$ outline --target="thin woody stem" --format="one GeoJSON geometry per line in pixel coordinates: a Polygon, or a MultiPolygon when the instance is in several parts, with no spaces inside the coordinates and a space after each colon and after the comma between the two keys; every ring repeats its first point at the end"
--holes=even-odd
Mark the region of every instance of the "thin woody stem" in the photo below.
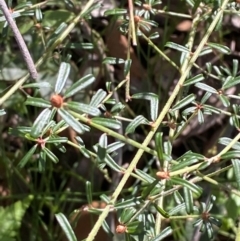
{"type": "Polygon", "coordinates": [[[35,66],[31,56],[26,45],[22,36],[6,4],[4,0],[0,0],[0,8],[2,11],[5,17],[7,22],[8,22],[9,26],[12,30],[17,43],[19,47],[21,53],[29,71],[30,75],[32,79],[37,79],[38,74],[35,66]]]}

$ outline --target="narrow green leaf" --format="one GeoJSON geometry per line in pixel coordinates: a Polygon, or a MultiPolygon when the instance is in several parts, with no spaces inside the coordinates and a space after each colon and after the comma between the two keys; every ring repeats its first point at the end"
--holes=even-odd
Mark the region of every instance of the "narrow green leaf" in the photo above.
{"type": "Polygon", "coordinates": [[[200,103],[203,104],[207,101],[212,94],[213,93],[208,92],[207,91],[201,99],[200,103]]]}
{"type": "Polygon", "coordinates": [[[26,105],[28,105],[44,108],[49,108],[51,107],[51,103],[48,101],[41,98],[37,98],[28,96],[27,100],[25,102],[26,105]]]}
{"type": "Polygon", "coordinates": [[[220,228],[222,226],[222,222],[216,218],[212,216],[210,218],[209,216],[209,221],[216,226],[220,228]]]}
{"type": "Polygon", "coordinates": [[[46,124],[50,121],[51,111],[51,110],[47,108],[48,109],[44,109],[39,115],[33,124],[33,125],[31,129],[30,135],[35,138],[39,137],[41,135],[44,128],[46,124]]]}
{"type": "Polygon", "coordinates": [[[228,97],[224,95],[219,95],[219,98],[225,107],[229,107],[230,106],[230,102],[228,97]]]}
{"type": "Polygon", "coordinates": [[[207,222],[205,223],[208,236],[209,239],[211,240],[213,237],[214,232],[212,226],[210,222],[207,222]]]}
{"type": "Polygon", "coordinates": [[[155,39],[160,37],[159,33],[157,32],[152,33],[149,37],[149,39],[155,39]]]}
{"type": "Polygon", "coordinates": [[[163,133],[157,132],[155,136],[155,148],[157,152],[159,161],[160,161],[160,166],[163,167],[164,157],[163,143],[162,136],[163,138],[163,133]]]}
{"type": "Polygon", "coordinates": [[[151,176],[145,172],[143,172],[143,171],[139,169],[135,169],[136,174],[140,176],[141,178],[141,179],[145,180],[146,183],[153,183],[156,179],[151,176]]]}
{"type": "Polygon", "coordinates": [[[68,140],[68,138],[66,137],[52,136],[45,142],[48,143],[66,143],[68,140]]]}
{"type": "Polygon", "coordinates": [[[36,150],[38,145],[36,143],[26,154],[20,161],[18,165],[19,168],[23,168],[30,159],[30,157],[31,159],[36,150]]]}
{"type": "Polygon", "coordinates": [[[198,121],[200,124],[204,123],[204,116],[202,111],[200,110],[199,109],[197,113],[198,115],[198,121]]]}
{"type": "Polygon", "coordinates": [[[192,107],[187,108],[183,110],[182,115],[185,116],[186,116],[197,111],[197,110],[196,106],[192,106],[192,107]]]}
{"type": "Polygon", "coordinates": [[[122,15],[127,13],[127,10],[126,9],[114,8],[115,9],[106,10],[104,13],[105,16],[114,15],[122,15]]]}
{"type": "Polygon", "coordinates": [[[213,52],[211,47],[207,46],[208,47],[204,47],[201,51],[199,55],[199,56],[203,56],[213,52]]]}
{"type": "Polygon", "coordinates": [[[59,69],[57,80],[55,86],[55,93],[57,94],[61,93],[62,90],[69,76],[70,71],[71,67],[69,63],[63,62],[62,62],[59,69]]]}
{"type": "Polygon", "coordinates": [[[65,110],[63,109],[58,109],[59,116],[60,115],[63,119],[64,120],[65,120],[67,124],[71,127],[77,132],[80,134],[84,133],[86,130],[86,128],[71,115],[65,110]]]}
{"type": "Polygon", "coordinates": [[[153,204],[155,208],[163,217],[168,218],[170,217],[170,215],[155,203],[153,203],[153,204]]]}
{"type": "Polygon", "coordinates": [[[114,235],[111,230],[107,222],[106,221],[105,219],[102,224],[102,227],[105,232],[105,234],[106,232],[108,236],[113,237],[114,235]]]}
{"type": "Polygon", "coordinates": [[[91,105],[86,105],[88,104],[81,103],[70,101],[68,103],[67,101],[67,106],[74,111],[76,111],[78,113],[85,113],[93,116],[97,116],[101,114],[100,110],[98,108],[91,105]]]}
{"type": "Polygon", "coordinates": [[[132,234],[135,235],[140,234],[144,232],[144,228],[143,223],[137,220],[133,221],[132,221],[126,224],[127,228],[127,232],[128,234],[132,234]]]}
{"type": "Polygon", "coordinates": [[[215,66],[214,64],[213,68],[215,72],[216,72],[218,76],[223,76],[222,72],[221,71],[218,66],[215,66]]]}
{"type": "Polygon", "coordinates": [[[105,133],[101,135],[99,139],[99,143],[98,141],[99,146],[105,149],[107,148],[107,142],[108,144],[107,140],[107,136],[105,133]]]}
{"type": "Polygon", "coordinates": [[[164,239],[168,236],[172,234],[173,232],[172,228],[170,226],[168,227],[161,231],[162,232],[150,241],[160,241],[164,239]]]}
{"type": "Polygon", "coordinates": [[[184,186],[183,189],[183,195],[185,202],[186,207],[186,211],[188,214],[192,214],[193,212],[193,198],[192,193],[190,189],[184,186]]]}
{"type": "Polygon", "coordinates": [[[207,105],[205,103],[204,108],[205,110],[209,110],[211,113],[220,114],[221,112],[219,109],[214,107],[215,106],[207,105]]]}
{"type": "Polygon", "coordinates": [[[159,101],[158,95],[154,94],[156,93],[152,93],[146,92],[148,93],[138,93],[133,95],[132,98],[133,99],[145,99],[150,101],[150,114],[152,121],[155,121],[156,120],[158,115],[159,101]]]}
{"type": "Polygon", "coordinates": [[[198,168],[199,171],[203,170],[210,166],[212,163],[209,161],[204,161],[198,168]]]}
{"type": "Polygon", "coordinates": [[[239,76],[235,78],[231,77],[231,80],[226,83],[224,83],[224,85],[222,87],[223,90],[230,88],[234,86],[235,86],[240,83],[240,76],[239,76]]]}
{"type": "Polygon", "coordinates": [[[107,152],[110,153],[111,153],[121,148],[126,144],[120,141],[118,141],[113,143],[112,143],[107,146],[107,152]]]}
{"type": "Polygon", "coordinates": [[[235,78],[238,72],[238,67],[239,63],[237,59],[233,59],[233,69],[232,74],[235,78]]]}
{"type": "Polygon", "coordinates": [[[199,196],[202,194],[202,188],[193,183],[190,182],[184,179],[177,177],[171,177],[171,181],[175,184],[183,186],[188,188],[193,192],[199,196]]]}
{"type": "Polygon", "coordinates": [[[185,167],[190,166],[198,162],[199,160],[197,158],[191,157],[193,158],[189,157],[191,158],[187,158],[179,163],[174,165],[172,165],[171,170],[172,172],[175,171],[182,169],[185,167]]]}
{"type": "Polygon", "coordinates": [[[72,228],[70,224],[64,215],[65,214],[59,213],[57,214],[55,214],[55,216],[57,220],[65,234],[68,240],[69,241],[77,241],[77,239],[72,228]]]}
{"type": "Polygon", "coordinates": [[[130,198],[125,200],[121,200],[119,201],[114,205],[115,209],[125,209],[131,207],[136,207],[136,206],[141,204],[143,203],[143,199],[140,197],[132,197],[134,198],[130,198]]]}
{"type": "Polygon", "coordinates": [[[105,194],[101,194],[100,197],[101,200],[107,204],[109,204],[111,200],[110,201],[110,197],[105,194]]]}
{"type": "Polygon", "coordinates": [[[125,59],[124,68],[124,76],[128,76],[127,75],[129,72],[131,67],[132,61],[131,59],[127,59],[126,61],[125,59]]]}
{"type": "Polygon", "coordinates": [[[173,42],[167,42],[165,45],[165,47],[168,47],[176,50],[182,52],[189,53],[189,49],[187,47],[177,44],[173,42]]]}
{"type": "Polygon", "coordinates": [[[207,71],[210,73],[212,73],[212,63],[211,62],[207,62],[206,65],[207,71]]]}
{"type": "Polygon", "coordinates": [[[115,115],[121,112],[125,107],[121,102],[119,102],[113,106],[110,111],[111,114],[114,115],[115,115]]]}
{"type": "Polygon", "coordinates": [[[120,58],[112,57],[106,57],[105,59],[104,57],[103,64],[113,64],[111,65],[117,64],[121,64],[125,63],[125,60],[120,58]]]}
{"type": "Polygon", "coordinates": [[[32,6],[32,2],[28,1],[27,2],[23,2],[18,4],[18,5],[14,7],[14,11],[20,10],[24,8],[27,8],[32,6]]]}
{"type": "Polygon", "coordinates": [[[52,87],[50,83],[48,82],[41,82],[37,83],[31,83],[23,85],[22,88],[51,88],[52,87]]]}
{"type": "Polygon", "coordinates": [[[187,105],[191,103],[195,100],[196,96],[193,94],[191,94],[187,96],[180,101],[178,103],[173,106],[172,111],[174,111],[182,108],[187,105]]]}
{"type": "Polygon", "coordinates": [[[239,191],[240,189],[240,160],[238,159],[232,159],[232,163],[235,176],[238,189],[239,191]]]}
{"type": "Polygon", "coordinates": [[[186,206],[184,201],[183,203],[181,203],[174,207],[168,212],[170,216],[176,215],[180,213],[186,212],[186,206]]]}
{"type": "Polygon", "coordinates": [[[41,7],[36,7],[35,10],[35,15],[37,22],[41,22],[43,18],[42,12],[40,8],[41,7]]]}
{"type": "Polygon", "coordinates": [[[178,205],[183,203],[184,201],[184,200],[180,193],[178,192],[180,191],[175,191],[173,194],[174,199],[175,201],[178,205]]]}
{"type": "Polygon", "coordinates": [[[88,204],[92,204],[92,200],[93,202],[92,197],[92,187],[91,182],[87,181],[86,182],[85,187],[86,185],[86,191],[88,204]]]}
{"type": "Polygon", "coordinates": [[[151,184],[147,185],[148,186],[144,188],[141,194],[142,199],[146,200],[144,199],[148,198],[149,195],[154,188],[159,182],[159,180],[154,180],[151,184]]]}
{"type": "Polygon", "coordinates": [[[114,119],[110,119],[98,117],[95,117],[91,119],[92,122],[99,125],[107,127],[111,129],[115,129],[117,130],[121,128],[121,122],[118,122],[120,121],[114,119]]]}
{"type": "Polygon", "coordinates": [[[42,149],[43,152],[47,154],[46,155],[55,163],[58,163],[59,160],[58,159],[49,149],[45,147],[45,148],[42,149]]]}
{"type": "Polygon", "coordinates": [[[126,127],[125,134],[126,135],[130,133],[133,133],[138,126],[142,124],[149,125],[147,124],[151,124],[150,123],[146,118],[141,115],[140,115],[136,117],[129,123],[130,124],[126,127]]]}
{"type": "Polygon", "coordinates": [[[72,96],[81,90],[85,88],[91,84],[95,81],[95,77],[91,74],[89,74],[80,79],[72,85],[67,89],[64,95],[64,98],[68,98],[72,96]]]}
{"type": "Polygon", "coordinates": [[[117,172],[122,172],[123,170],[112,158],[109,154],[106,154],[105,159],[104,157],[104,162],[113,170],[117,172]]]}
{"type": "Polygon", "coordinates": [[[84,147],[82,147],[81,146],[80,151],[86,158],[90,158],[91,156],[90,152],[84,147]]]}
{"type": "Polygon", "coordinates": [[[206,84],[202,83],[199,83],[195,84],[195,86],[201,89],[214,94],[217,94],[218,92],[216,89],[206,84]]]}
{"type": "Polygon", "coordinates": [[[131,208],[125,208],[121,214],[120,218],[119,216],[119,221],[121,224],[125,224],[128,223],[128,222],[136,212],[137,210],[133,207],[129,207],[131,208]]]}
{"type": "MultiPolygon", "coordinates": [[[[45,125],[45,126],[42,131],[42,137],[44,135],[49,131],[51,131],[53,126],[55,125],[55,121],[51,120],[46,124],[48,125],[45,125]]],[[[48,136],[49,134],[50,133],[47,134],[48,136]]],[[[49,118],[51,119],[51,117],[49,118]]]]}
{"type": "Polygon", "coordinates": [[[105,91],[101,89],[99,89],[92,97],[91,102],[90,100],[90,105],[95,106],[93,107],[98,107],[98,105],[102,103],[102,102],[106,96],[107,95],[106,91],[105,91]]]}
{"type": "Polygon", "coordinates": [[[203,80],[204,80],[204,76],[202,74],[198,74],[200,75],[194,76],[194,77],[187,80],[185,82],[183,86],[186,86],[194,84],[203,80]]]}
{"type": "MultiPolygon", "coordinates": [[[[227,145],[233,140],[231,138],[223,137],[219,139],[218,143],[219,143],[226,146],[227,145]]],[[[236,142],[232,147],[232,148],[240,151],[240,142],[236,142]]]]}
{"type": "Polygon", "coordinates": [[[84,49],[89,50],[94,49],[94,45],[91,43],[68,43],[68,44],[64,46],[64,48],[69,49],[84,49]]]}
{"type": "Polygon", "coordinates": [[[231,51],[227,46],[215,43],[212,43],[208,42],[207,45],[215,49],[224,54],[230,54],[231,52],[231,51]]]}

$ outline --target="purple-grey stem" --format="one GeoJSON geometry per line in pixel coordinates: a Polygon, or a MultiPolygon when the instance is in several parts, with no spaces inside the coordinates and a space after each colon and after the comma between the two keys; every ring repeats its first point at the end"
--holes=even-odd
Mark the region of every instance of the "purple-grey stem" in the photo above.
{"type": "Polygon", "coordinates": [[[26,45],[22,36],[9,10],[4,0],[0,0],[0,8],[2,11],[9,25],[13,32],[13,33],[23,57],[29,71],[30,75],[32,79],[36,79],[38,74],[35,66],[31,56],[26,45]]]}

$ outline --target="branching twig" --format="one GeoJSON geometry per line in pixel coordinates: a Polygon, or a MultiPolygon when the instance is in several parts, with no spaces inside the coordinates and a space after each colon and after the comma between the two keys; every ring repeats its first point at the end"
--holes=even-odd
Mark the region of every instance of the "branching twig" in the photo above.
{"type": "Polygon", "coordinates": [[[15,38],[19,47],[21,53],[29,71],[30,75],[32,79],[37,79],[37,75],[38,75],[37,71],[31,56],[26,45],[22,36],[14,20],[13,19],[11,14],[4,0],[0,0],[0,8],[2,11],[5,17],[7,22],[8,22],[9,26],[12,30],[15,38]]]}

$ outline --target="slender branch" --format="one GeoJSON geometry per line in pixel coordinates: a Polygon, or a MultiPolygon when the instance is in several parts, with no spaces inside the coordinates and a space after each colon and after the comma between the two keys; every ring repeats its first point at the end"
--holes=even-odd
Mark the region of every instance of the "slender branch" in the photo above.
{"type": "Polygon", "coordinates": [[[129,28],[129,33],[128,33],[131,37],[132,35],[132,42],[134,46],[137,46],[136,32],[135,29],[134,12],[133,0],[128,0],[129,14],[130,21],[129,28]]]}
{"type": "MultiPolygon", "coordinates": [[[[181,87],[188,75],[194,63],[195,62],[207,41],[210,35],[213,31],[219,20],[222,16],[224,10],[229,0],[224,0],[221,7],[219,11],[216,15],[213,21],[209,27],[206,33],[198,47],[192,57],[186,70],[182,75],[173,91],[173,92],[156,121],[155,123],[155,127],[151,130],[142,144],[142,147],[147,147],[164,118],[166,114],[167,114],[181,87]]],[[[136,154],[125,173],[122,179],[113,194],[110,202],[99,217],[93,228],[87,237],[86,241],[93,241],[101,226],[106,217],[107,217],[111,207],[116,201],[124,186],[137,164],[144,152],[143,149],[139,149],[136,154]]]]}
{"type": "Polygon", "coordinates": [[[111,136],[130,145],[142,150],[154,156],[157,156],[157,152],[154,150],[153,150],[146,146],[145,147],[141,144],[137,142],[114,131],[110,129],[100,125],[93,122],[89,119],[80,114],[77,113],[69,110],[69,113],[76,118],[82,122],[103,132],[103,133],[107,133],[107,135],[111,136]]]}
{"type": "Polygon", "coordinates": [[[12,29],[13,34],[15,38],[21,53],[29,71],[30,75],[32,79],[37,79],[38,74],[35,66],[34,63],[22,36],[6,4],[4,0],[0,0],[0,8],[2,11],[10,28],[12,29]]]}
{"type": "Polygon", "coordinates": [[[157,10],[157,14],[158,13],[171,16],[184,18],[191,19],[192,19],[192,16],[187,14],[180,13],[168,11],[162,10],[157,10]]]}
{"type": "Polygon", "coordinates": [[[141,36],[147,41],[149,45],[153,47],[158,54],[159,54],[175,68],[180,72],[180,68],[163,52],[150,40],[152,39],[149,39],[146,35],[142,33],[142,35],[141,36]]]}
{"type": "MultiPolygon", "coordinates": [[[[76,25],[82,17],[84,14],[94,2],[96,0],[89,0],[88,2],[82,10],[71,22],[71,23],[53,44],[48,48],[40,59],[36,62],[35,66],[38,67],[40,66],[58,45],[66,38],[76,25]]],[[[27,74],[14,84],[8,92],[0,98],[0,105],[1,105],[13,94],[20,88],[29,77],[29,73],[27,74]]],[[[3,1],[5,0],[0,0],[3,1]]]]}

